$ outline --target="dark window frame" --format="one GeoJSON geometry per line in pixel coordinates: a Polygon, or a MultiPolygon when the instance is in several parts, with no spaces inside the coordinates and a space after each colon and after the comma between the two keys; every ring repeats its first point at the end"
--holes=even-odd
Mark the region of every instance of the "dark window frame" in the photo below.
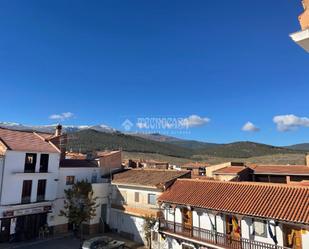
{"type": "Polygon", "coordinates": [[[157,198],[156,194],[150,194],[149,192],[148,197],[148,204],[151,205],[156,205],[157,198]],[[155,198],[153,203],[152,201],[151,203],[151,197],[154,197],[155,198]]]}
{"type": "Polygon", "coordinates": [[[134,197],[135,202],[139,203],[140,201],[140,193],[139,192],[135,192],[134,197]]]}
{"type": "Polygon", "coordinates": [[[73,176],[69,175],[71,176],[66,176],[66,185],[69,186],[74,184],[75,182],[75,176],[73,176]]]}
{"type": "Polygon", "coordinates": [[[23,180],[22,190],[21,201],[22,204],[30,203],[31,201],[32,184],[32,180],[23,180]]]}
{"type": "Polygon", "coordinates": [[[47,180],[45,179],[40,179],[38,180],[37,191],[37,202],[40,202],[45,201],[46,189],[47,184],[47,180]]]}
{"type": "Polygon", "coordinates": [[[47,173],[48,172],[49,160],[49,154],[41,154],[40,157],[40,165],[39,172],[43,173],[47,173]]]}
{"type": "Polygon", "coordinates": [[[26,153],[25,157],[24,172],[27,173],[35,173],[36,164],[37,158],[37,154],[35,153],[26,153]],[[32,162],[27,161],[29,160],[32,155],[32,162]]]}

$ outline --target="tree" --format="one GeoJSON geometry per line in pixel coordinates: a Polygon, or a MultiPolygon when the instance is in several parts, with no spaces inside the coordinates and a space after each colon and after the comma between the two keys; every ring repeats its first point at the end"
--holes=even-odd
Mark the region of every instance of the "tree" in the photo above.
{"type": "Polygon", "coordinates": [[[145,237],[149,248],[151,248],[151,234],[152,230],[154,227],[157,221],[155,217],[151,216],[145,216],[144,219],[144,227],[145,237]]]}
{"type": "Polygon", "coordinates": [[[82,240],[82,223],[90,221],[90,219],[96,215],[96,209],[98,206],[96,203],[97,197],[92,196],[94,195],[91,183],[86,180],[81,180],[83,181],[78,181],[72,185],[72,188],[63,191],[65,192],[64,208],[60,212],[60,216],[64,216],[64,217],[68,218],[68,222],[73,224],[80,232],[81,238],[82,240]]]}

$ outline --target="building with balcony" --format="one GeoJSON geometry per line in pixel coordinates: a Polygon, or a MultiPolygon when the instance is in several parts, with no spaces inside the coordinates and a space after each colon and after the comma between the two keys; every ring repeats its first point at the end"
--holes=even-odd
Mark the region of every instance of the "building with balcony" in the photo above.
{"type": "Polygon", "coordinates": [[[51,219],[52,213],[51,207],[53,202],[56,198],[56,194],[59,162],[60,158],[60,150],[52,143],[46,139],[46,134],[31,132],[11,130],[0,128],[0,221],[0,242],[8,241],[13,237],[18,240],[32,239],[38,235],[39,228],[46,224],[50,225],[52,223],[51,219]]]}
{"type": "Polygon", "coordinates": [[[309,187],[283,184],[243,182],[215,181],[184,179],[178,179],[173,185],[158,198],[162,210],[159,227],[159,231],[163,239],[158,248],[188,249],[192,248],[214,249],[284,249],[308,249],[309,241],[309,187]]]}
{"type": "MultiPolygon", "coordinates": [[[[111,202],[110,218],[109,223],[110,228],[124,236],[140,243],[146,244],[144,226],[145,218],[146,216],[157,217],[159,209],[157,200],[164,190],[168,188],[177,178],[190,178],[190,172],[188,171],[165,170],[151,169],[132,169],[124,172],[115,174],[112,181],[111,202]]],[[[154,232],[152,235],[153,243],[157,243],[158,234],[154,232]]]]}

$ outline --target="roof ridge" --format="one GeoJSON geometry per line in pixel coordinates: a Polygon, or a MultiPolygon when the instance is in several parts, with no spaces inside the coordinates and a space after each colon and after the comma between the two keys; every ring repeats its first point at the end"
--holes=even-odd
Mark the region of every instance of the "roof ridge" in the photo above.
{"type": "Polygon", "coordinates": [[[189,178],[191,179],[185,178],[178,178],[177,181],[187,181],[200,183],[207,182],[214,182],[219,184],[234,185],[245,185],[260,186],[267,187],[267,186],[271,187],[288,188],[309,188],[309,186],[297,185],[278,183],[273,183],[255,182],[251,182],[243,181],[239,182],[225,181],[221,181],[205,179],[195,179],[189,178]]]}

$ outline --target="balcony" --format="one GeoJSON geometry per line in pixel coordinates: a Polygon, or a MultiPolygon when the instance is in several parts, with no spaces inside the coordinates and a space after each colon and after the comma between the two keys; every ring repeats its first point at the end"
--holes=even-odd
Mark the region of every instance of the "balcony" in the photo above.
{"type": "Polygon", "coordinates": [[[289,249],[291,248],[274,245],[262,242],[255,241],[243,238],[238,239],[234,238],[230,235],[217,232],[196,227],[189,228],[180,223],[176,223],[160,219],[160,232],[164,232],[171,233],[175,235],[175,237],[183,237],[185,238],[203,242],[209,244],[215,245],[225,249],[289,249]]]}

